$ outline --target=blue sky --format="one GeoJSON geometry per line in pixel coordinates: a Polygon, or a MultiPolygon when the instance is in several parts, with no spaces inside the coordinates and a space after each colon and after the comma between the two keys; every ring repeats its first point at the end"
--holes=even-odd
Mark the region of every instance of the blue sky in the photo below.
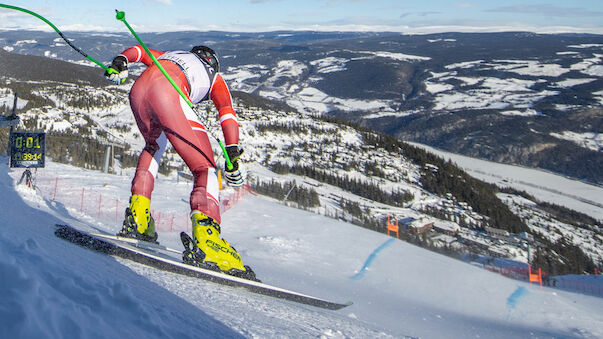
{"type": "MultiPolygon", "coordinates": [[[[26,0],[2,2],[29,9],[47,18],[62,30],[124,31],[124,25],[115,20],[114,9],[126,11],[126,19],[137,31],[169,31],[191,29],[199,30],[252,31],[265,31],[283,29],[399,31],[409,33],[426,33],[444,31],[480,31],[525,30],[540,32],[557,32],[561,31],[603,33],[603,1],[599,0],[456,0],[426,0],[412,1],[390,0],[220,0],[118,0],[87,1],[67,0],[26,0]]],[[[31,16],[0,8],[0,28],[45,28],[43,22],[31,16]]]]}

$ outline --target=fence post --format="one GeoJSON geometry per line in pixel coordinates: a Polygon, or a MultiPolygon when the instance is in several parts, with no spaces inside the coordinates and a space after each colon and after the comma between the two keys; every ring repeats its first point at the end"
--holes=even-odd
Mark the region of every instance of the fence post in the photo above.
{"type": "Polygon", "coordinates": [[[83,212],[83,205],[85,192],[85,188],[82,188],[81,202],[80,211],[81,212],[83,212]]]}
{"type": "Polygon", "coordinates": [[[55,201],[56,197],[57,189],[58,181],[58,177],[56,177],[55,180],[55,185],[54,190],[53,197],[52,201],[55,201]]]}
{"type": "Polygon", "coordinates": [[[99,198],[98,213],[98,217],[100,218],[101,209],[102,199],[102,194],[99,193],[99,198]]]}

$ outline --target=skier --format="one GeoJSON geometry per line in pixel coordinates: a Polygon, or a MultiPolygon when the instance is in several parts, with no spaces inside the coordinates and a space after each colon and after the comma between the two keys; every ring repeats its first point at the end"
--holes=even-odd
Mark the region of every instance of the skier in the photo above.
{"type": "MultiPolygon", "coordinates": [[[[244,265],[236,250],[220,237],[220,217],[217,169],[209,139],[203,124],[146,53],[140,44],[125,50],[114,58],[110,66],[116,73],[105,72],[105,77],[117,84],[123,83],[128,76],[128,63],[143,62],[147,67],[134,83],[129,95],[130,105],[137,124],[146,144],[139,158],[131,189],[130,207],[126,208],[123,228],[117,235],[155,242],[157,238],[154,221],[150,213],[150,204],[159,162],[168,140],[186,163],[194,178],[194,186],[190,196],[192,231],[192,249],[188,246],[186,233],[181,235],[185,250],[183,254],[184,262],[240,276],[253,274],[250,268],[244,265]]],[[[176,84],[194,104],[211,99],[217,109],[228,155],[233,165],[231,170],[226,169],[225,177],[230,186],[242,186],[243,178],[239,169],[239,158],[242,152],[239,147],[239,127],[228,87],[219,72],[219,62],[215,52],[207,46],[195,46],[189,51],[173,51],[164,53],[156,50],[150,50],[176,84]]]]}

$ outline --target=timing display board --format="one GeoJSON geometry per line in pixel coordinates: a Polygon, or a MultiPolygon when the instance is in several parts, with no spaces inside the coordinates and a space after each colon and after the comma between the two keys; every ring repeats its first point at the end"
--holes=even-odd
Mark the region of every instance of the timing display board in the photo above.
{"type": "Polygon", "coordinates": [[[10,134],[9,146],[10,150],[10,167],[25,168],[29,168],[36,167],[34,168],[44,167],[45,159],[45,133],[14,132],[10,134]]]}

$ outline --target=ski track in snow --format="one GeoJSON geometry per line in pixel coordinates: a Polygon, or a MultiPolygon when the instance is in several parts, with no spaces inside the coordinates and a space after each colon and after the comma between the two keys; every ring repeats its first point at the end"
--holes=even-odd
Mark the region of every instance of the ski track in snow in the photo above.
{"type": "MultiPolygon", "coordinates": [[[[328,311],[158,270],[123,259],[117,259],[76,246],[54,236],[54,223],[65,222],[84,229],[98,228],[93,216],[85,217],[76,211],[66,209],[59,203],[42,199],[35,191],[14,184],[21,171],[6,168],[6,157],[0,157],[0,207],[3,223],[0,242],[0,338],[113,337],[178,338],[209,337],[232,338],[396,338],[413,337],[430,338],[485,337],[489,338],[550,337],[596,338],[603,336],[603,304],[599,298],[531,286],[353,225],[283,206],[269,199],[248,196],[223,215],[223,236],[241,252],[245,263],[251,265],[262,280],[271,284],[340,302],[354,301],[353,305],[339,311],[328,311]],[[359,280],[349,279],[364,264],[370,267],[359,280]]],[[[48,163],[46,169],[68,171],[83,185],[91,185],[90,174],[127,191],[129,183],[125,178],[48,163]]],[[[183,204],[180,199],[161,197],[163,189],[174,192],[186,191],[169,178],[157,180],[158,194],[154,201],[161,210],[183,204]]],[[[177,232],[163,232],[159,238],[165,246],[179,248],[177,232]]],[[[114,230],[116,225],[103,225],[106,230],[114,230]]]]}

